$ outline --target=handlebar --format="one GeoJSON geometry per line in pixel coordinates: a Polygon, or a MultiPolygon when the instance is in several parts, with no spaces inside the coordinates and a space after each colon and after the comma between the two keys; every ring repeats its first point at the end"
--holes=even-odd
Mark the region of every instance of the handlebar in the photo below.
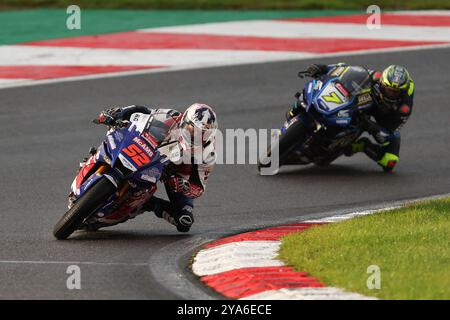
{"type": "Polygon", "coordinates": [[[122,127],[124,127],[128,125],[129,123],[130,125],[130,121],[126,120],[116,120],[115,122],[115,126],[122,127]]]}
{"type": "Polygon", "coordinates": [[[303,79],[304,77],[309,75],[309,72],[307,71],[302,71],[298,72],[298,77],[303,79]]]}
{"type": "Polygon", "coordinates": [[[121,120],[119,119],[114,121],[114,124],[108,124],[104,122],[100,122],[97,118],[91,121],[95,124],[102,124],[107,126],[116,127],[122,127],[127,126],[130,122],[127,120],[121,120]]]}

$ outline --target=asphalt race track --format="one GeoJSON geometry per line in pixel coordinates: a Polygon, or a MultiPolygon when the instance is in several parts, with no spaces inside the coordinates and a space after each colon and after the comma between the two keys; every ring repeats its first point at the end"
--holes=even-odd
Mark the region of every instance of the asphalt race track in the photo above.
{"type": "Polygon", "coordinates": [[[449,100],[450,48],[320,59],[328,63],[340,61],[379,68],[394,63],[407,65],[416,83],[415,107],[412,117],[404,129],[400,162],[395,174],[385,174],[372,162],[363,155],[340,159],[326,169],[312,166],[284,168],[278,176],[262,177],[257,175],[256,165],[219,165],[211,177],[206,195],[196,202],[196,222],[189,235],[178,234],[174,227],[150,214],[143,215],[130,222],[96,233],[78,234],[67,241],[55,241],[51,233],[54,224],[65,211],[67,194],[78,163],[92,145],[97,145],[104,136],[105,129],[90,122],[104,107],[138,104],[183,108],[195,101],[208,103],[216,108],[221,128],[278,128],[295,93],[305,81],[296,78],[296,73],[312,62],[308,60],[205,69],[60,83],[0,90],[0,173],[0,299],[45,299],[166,299],[207,297],[208,292],[186,272],[189,255],[200,243],[221,235],[328,213],[387,202],[450,192],[450,109],[449,100]],[[81,267],[82,290],[68,290],[66,286],[66,269],[72,263],[81,267]],[[171,258],[188,284],[177,283],[170,265],[171,258]]]}

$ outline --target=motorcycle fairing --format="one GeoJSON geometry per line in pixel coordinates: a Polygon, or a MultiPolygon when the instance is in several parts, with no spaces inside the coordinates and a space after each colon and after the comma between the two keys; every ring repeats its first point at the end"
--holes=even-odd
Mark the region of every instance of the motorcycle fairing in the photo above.
{"type": "Polygon", "coordinates": [[[338,78],[329,78],[331,79],[319,80],[311,80],[306,86],[305,94],[306,112],[308,112],[312,106],[317,111],[319,115],[322,115],[321,119],[325,125],[345,127],[351,124],[353,113],[357,110],[368,108],[372,105],[361,106],[355,109],[355,101],[358,96],[352,95],[341,85],[338,78]]]}
{"type": "Polygon", "coordinates": [[[148,122],[150,115],[143,115],[149,117],[142,117],[138,119],[135,117],[138,121],[132,121],[128,128],[118,128],[114,130],[109,130],[105,139],[100,146],[97,151],[94,158],[96,162],[107,164],[113,168],[118,168],[107,173],[97,174],[80,177],[85,181],[72,184],[72,190],[76,198],[81,197],[102,175],[106,176],[112,183],[116,185],[120,178],[125,178],[135,185],[138,185],[144,188],[159,181],[163,170],[164,165],[159,152],[145,139],[141,135],[145,128],[144,121],[148,122]]]}

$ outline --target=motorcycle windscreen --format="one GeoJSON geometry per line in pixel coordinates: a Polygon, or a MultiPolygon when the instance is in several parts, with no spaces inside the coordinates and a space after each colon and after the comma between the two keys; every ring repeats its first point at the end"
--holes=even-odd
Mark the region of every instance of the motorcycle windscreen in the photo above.
{"type": "Polygon", "coordinates": [[[151,114],[134,113],[130,118],[131,122],[136,125],[136,130],[140,132],[143,138],[152,145],[153,148],[157,148],[159,145],[167,140],[173,128],[175,128],[177,124],[174,117],[168,112],[164,109],[158,109],[151,114]]]}
{"type": "Polygon", "coordinates": [[[371,78],[369,72],[365,68],[357,66],[349,66],[344,72],[339,75],[338,81],[345,89],[349,95],[354,96],[371,90],[371,78]]]}
{"type": "Polygon", "coordinates": [[[180,134],[177,119],[182,116],[180,113],[173,110],[163,109],[157,109],[152,114],[142,131],[141,138],[145,139],[153,147],[158,149],[159,153],[164,159],[161,159],[161,162],[171,161],[176,163],[180,160],[181,154],[181,146],[179,142],[180,134]]]}
{"type": "Polygon", "coordinates": [[[330,115],[339,111],[351,104],[356,96],[366,92],[370,92],[371,88],[371,80],[369,72],[364,68],[356,66],[348,67],[336,78],[332,79],[326,83],[324,87],[316,98],[316,105],[318,111],[326,115],[330,115]]]}

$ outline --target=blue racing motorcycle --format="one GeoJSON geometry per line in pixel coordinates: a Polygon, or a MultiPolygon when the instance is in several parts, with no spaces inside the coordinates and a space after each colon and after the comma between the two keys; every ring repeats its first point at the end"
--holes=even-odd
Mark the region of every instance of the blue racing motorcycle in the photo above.
{"type": "Polygon", "coordinates": [[[92,148],[90,157],[78,172],[71,186],[72,191],[69,197],[69,209],[56,224],[53,231],[54,236],[58,239],[66,239],[76,230],[80,229],[95,230],[99,227],[115,224],[134,217],[141,212],[142,206],[152,197],[156,190],[156,184],[160,179],[165,165],[179,156],[180,150],[177,141],[168,141],[169,132],[175,125],[174,119],[167,117],[167,113],[156,110],[153,114],[136,113],[130,116],[130,121],[117,121],[115,125],[110,127],[104,140],[98,149],[92,148]]]}
{"type": "MultiPolygon", "coordinates": [[[[278,167],[291,164],[303,165],[311,163],[321,166],[326,166],[345,153],[351,145],[363,134],[371,120],[366,112],[372,107],[371,84],[371,77],[368,70],[362,67],[354,66],[337,67],[333,72],[318,79],[313,79],[307,82],[302,92],[296,94],[296,108],[300,111],[297,115],[285,122],[273,144],[259,160],[258,169],[271,167],[271,162],[277,150],[278,158],[278,167]]],[[[305,71],[301,71],[299,75],[300,79],[309,74],[305,71]]]]}

